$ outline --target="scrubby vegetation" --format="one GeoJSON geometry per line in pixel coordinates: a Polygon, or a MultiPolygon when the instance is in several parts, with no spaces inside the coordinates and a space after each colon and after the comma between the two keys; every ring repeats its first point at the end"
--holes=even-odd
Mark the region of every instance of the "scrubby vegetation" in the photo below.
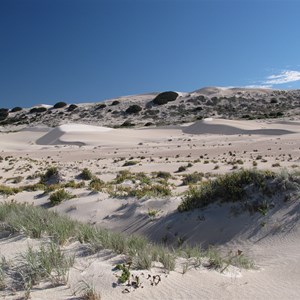
{"type": "Polygon", "coordinates": [[[62,202],[62,201],[72,199],[74,196],[70,193],[68,192],[64,189],[60,189],[50,195],[49,199],[51,204],[54,205],[56,205],[62,202]]]}
{"type": "Polygon", "coordinates": [[[93,179],[94,176],[90,170],[86,168],[85,167],[79,175],[79,177],[83,180],[89,180],[93,179]]]}
{"type": "Polygon", "coordinates": [[[270,198],[275,192],[281,189],[284,191],[288,189],[290,190],[299,189],[298,180],[292,176],[285,178],[270,171],[246,170],[241,170],[220,176],[215,179],[211,179],[207,182],[203,182],[198,186],[190,188],[178,208],[179,211],[186,211],[198,208],[202,208],[217,201],[221,203],[230,202],[238,202],[244,204],[246,208],[253,212],[257,211],[261,212],[273,206],[266,199],[270,198]],[[252,195],[264,195],[258,200],[252,195]]]}

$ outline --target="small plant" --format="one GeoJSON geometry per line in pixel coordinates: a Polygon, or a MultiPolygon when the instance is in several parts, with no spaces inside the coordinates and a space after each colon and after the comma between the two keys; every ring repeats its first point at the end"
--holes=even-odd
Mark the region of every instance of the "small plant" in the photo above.
{"type": "Polygon", "coordinates": [[[90,170],[86,168],[84,168],[80,174],[79,177],[83,180],[92,180],[94,176],[90,170]]]}
{"type": "Polygon", "coordinates": [[[116,270],[118,270],[122,271],[121,275],[118,277],[118,281],[123,284],[127,282],[130,278],[130,272],[129,267],[130,269],[130,264],[127,265],[123,264],[119,264],[117,265],[116,266],[116,270]]]}
{"type": "Polygon", "coordinates": [[[65,190],[66,189],[61,189],[51,194],[49,199],[51,204],[54,205],[56,205],[62,202],[62,201],[67,200],[74,198],[74,195],[73,195],[65,190]]]}
{"type": "Polygon", "coordinates": [[[102,190],[105,184],[101,179],[97,178],[93,178],[90,183],[89,186],[90,189],[94,191],[98,191],[98,192],[102,190]]]}
{"type": "Polygon", "coordinates": [[[165,179],[167,180],[171,178],[173,176],[168,172],[160,171],[156,173],[156,177],[159,178],[165,179]]]}
{"type": "Polygon", "coordinates": [[[187,166],[180,166],[176,172],[176,173],[183,172],[187,170],[187,166]]]}
{"type": "Polygon", "coordinates": [[[59,181],[59,173],[57,168],[55,167],[49,167],[44,174],[41,174],[41,176],[40,183],[45,184],[57,184],[59,181]]]}
{"type": "Polygon", "coordinates": [[[202,179],[204,175],[203,173],[193,172],[195,173],[185,175],[182,182],[182,185],[185,185],[194,184],[202,180],[202,179]]]}
{"type": "Polygon", "coordinates": [[[148,209],[148,216],[152,219],[153,219],[157,216],[160,211],[161,210],[152,209],[148,209]]]}

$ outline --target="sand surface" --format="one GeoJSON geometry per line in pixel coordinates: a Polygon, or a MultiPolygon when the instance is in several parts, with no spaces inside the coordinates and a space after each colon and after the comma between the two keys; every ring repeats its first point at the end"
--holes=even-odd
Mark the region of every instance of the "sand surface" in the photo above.
{"type": "MultiPolygon", "coordinates": [[[[101,179],[107,182],[113,179],[120,170],[128,169],[132,172],[144,172],[148,175],[155,171],[167,171],[173,175],[172,196],[165,198],[120,198],[112,197],[105,193],[92,193],[85,188],[75,190],[76,198],[62,203],[55,207],[50,208],[73,218],[126,234],[144,234],[152,241],[159,242],[167,236],[171,243],[176,243],[177,237],[184,237],[185,243],[219,246],[223,253],[240,249],[255,261],[256,266],[255,270],[246,270],[232,269],[224,274],[219,272],[202,268],[189,270],[184,276],[180,264],[169,274],[164,274],[160,285],[152,287],[144,279],[144,288],[128,294],[122,294],[122,287],[112,288],[115,279],[112,270],[119,258],[111,253],[104,252],[87,258],[79,258],[71,272],[68,286],[53,288],[38,287],[32,291],[32,299],[79,299],[71,296],[79,280],[83,278],[93,282],[103,299],[298,299],[300,294],[300,221],[299,198],[280,207],[267,216],[244,213],[237,216],[232,215],[230,205],[211,205],[207,209],[179,214],[176,209],[187,187],[181,186],[182,175],[187,173],[198,172],[217,174],[230,172],[235,164],[237,167],[252,168],[257,163],[256,168],[279,171],[283,168],[299,171],[300,153],[300,131],[299,122],[253,121],[237,121],[217,119],[206,119],[195,123],[161,128],[120,129],[74,124],[62,125],[55,128],[29,128],[18,132],[0,133],[0,156],[4,158],[0,164],[1,171],[0,184],[15,186],[11,179],[19,175],[24,178],[21,184],[28,184],[34,182],[26,177],[53,165],[59,168],[65,181],[75,178],[84,167],[88,168],[101,179]],[[150,219],[148,215],[149,209],[156,209],[160,211],[157,217],[150,219]],[[176,173],[179,167],[189,163],[193,164],[185,172],[176,173]],[[138,161],[136,165],[126,167],[122,166],[126,160],[138,161]],[[231,163],[240,160],[238,164],[231,163]]],[[[0,239],[0,254],[13,259],[30,244],[38,246],[38,241],[22,237],[6,237],[0,239]]],[[[13,200],[43,205],[48,204],[48,196],[44,196],[39,192],[24,192],[8,197],[0,196],[0,202],[13,200]]],[[[66,247],[66,251],[77,251],[79,245],[71,244],[66,247]]],[[[20,295],[6,295],[4,299],[17,299],[20,295]]],[[[153,273],[162,271],[153,268],[153,273]]],[[[134,183],[130,182],[123,183],[130,186],[134,183]]]]}

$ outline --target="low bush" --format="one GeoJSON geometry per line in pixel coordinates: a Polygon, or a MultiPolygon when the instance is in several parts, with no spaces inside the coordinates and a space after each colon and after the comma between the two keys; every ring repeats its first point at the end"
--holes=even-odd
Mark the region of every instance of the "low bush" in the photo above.
{"type": "Polygon", "coordinates": [[[135,104],[130,106],[126,109],[125,113],[126,112],[128,114],[135,114],[139,113],[142,109],[143,108],[138,105],[135,104]]]}
{"type": "Polygon", "coordinates": [[[195,173],[190,174],[186,174],[183,179],[182,181],[182,185],[186,185],[195,184],[202,180],[202,179],[204,175],[203,173],[193,172],[195,173]]]}
{"type": "Polygon", "coordinates": [[[49,198],[50,202],[53,206],[58,204],[65,200],[70,200],[68,199],[75,198],[73,197],[75,196],[68,192],[63,189],[61,189],[51,194],[49,198]]]}
{"type": "Polygon", "coordinates": [[[11,112],[18,112],[23,110],[23,108],[21,107],[15,107],[11,109],[11,112]]]}
{"type": "Polygon", "coordinates": [[[35,113],[39,113],[46,112],[47,110],[47,108],[42,106],[40,107],[35,107],[31,109],[30,110],[29,112],[30,114],[35,113]]]}
{"type": "Polygon", "coordinates": [[[198,187],[191,187],[179,206],[178,209],[180,211],[186,211],[197,208],[201,208],[219,200],[221,202],[231,202],[242,201],[246,194],[245,186],[252,184],[258,188],[263,190],[266,186],[266,181],[269,179],[275,178],[275,173],[266,171],[246,170],[239,170],[241,171],[234,172],[220,176],[217,179],[204,182],[198,187]]]}
{"type": "Polygon", "coordinates": [[[85,167],[79,175],[79,177],[83,180],[92,180],[94,176],[90,170],[86,168],[85,167]]]}
{"type": "Polygon", "coordinates": [[[78,108],[78,106],[74,104],[70,104],[72,105],[69,105],[68,109],[66,110],[70,112],[71,111],[76,110],[74,109],[78,108]]]}
{"type": "Polygon", "coordinates": [[[55,109],[63,108],[63,107],[67,106],[67,103],[63,102],[58,102],[52,107],[55,109]]]}
{"type": "Polygon", "coordinates": [[[159,94],[152,100],[153,104],[158,105],[163,105],[171,101],[175,101],[177,99],[178,95],[178,93],[172,91],[168,91],[159,94]]]}

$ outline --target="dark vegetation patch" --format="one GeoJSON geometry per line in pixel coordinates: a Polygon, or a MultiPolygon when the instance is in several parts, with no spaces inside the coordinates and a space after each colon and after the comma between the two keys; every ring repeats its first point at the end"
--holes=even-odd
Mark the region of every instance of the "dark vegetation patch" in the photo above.
{"type": "Polygon", "coordinates": [[[34,113],[40,113],[48,111],[47,110],[47,108],[45,107],[35,107],[31,109],[30,109],[29,113],[31,114],[34,113]]]}
{"type": "Polygon", "coordinates": [[[11,109],[11,112],[18,112],[23,110],[23,108],[21,107],[15,107],[11,109]]]}
{"type": "Polygon", "coordinates": [[[135,114],[139,113],[142,109],[143,108],[138,105],[135,104],[130,106],[126,109],[125,113],[126,112],[128,114],[135,114]]]}
{"type": "Polygon", "coordinates": [[[55,109],[63,108],[63,107],[67,106],[67,103],[63,102],[58,102],[52,107],[55,109]]]}
{"type": "Polygon", "coordinates": [[[121,103],[117,100],[114,100],[111,104],[111,106],[115,106],[121,103]]]}
{"type": "Polygon", "coordinates": [[[101,110],[105,108],[106,107],[108,106],[105,104],[99,104],[101,105],[97,105],[95,109],[96,110],[101,110]]]}
{"type": "Polygon", "coordinates": [[[78,106],[74,104],[70,104],[72,105],[69,105],[68,109],[66,110],[70,112],[71,111],[76,110],[74,109],[78,108],[78,106]]]}
{"type": "Polygon", "coordinates": [[[211,179],[206,182],[202,182],[198,187],[191,187],[177,209],[181,212],[205,207],[215,202],[224,203],[239,203],[245,206],[250,212],[254,212],[269,208],[273,205],[271,199],[274,195],[274,194],[279,192],[283,195],[287,191],[293,191],[300,187],[298,178],[288,175],[284,177],[276,174],[270,171],[246,170],[242,170],[219,176],[215,179],[211,179]]]}
{"type": "Polygon", "coordinates": [[[175,101],[177,99],[178,95],[178,93],[172,91],[169,91],[158,94],[153,100],[152,99],[153,104],[158,105],[163,105],[169,103],[167,102],[175,101]]]}

